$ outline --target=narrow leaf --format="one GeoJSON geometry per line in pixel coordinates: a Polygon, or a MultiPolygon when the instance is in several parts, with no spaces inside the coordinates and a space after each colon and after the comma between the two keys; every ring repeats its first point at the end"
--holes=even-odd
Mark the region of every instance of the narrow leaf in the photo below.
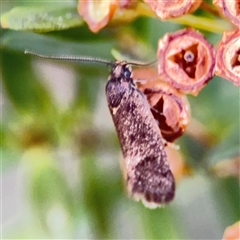
{"type": "Polygon", "coordinates": [[[50,5],[46,4],[46,6],[26,7],[16,7],[2,15],[1,24],[3,28],[8,28],[16,30],[30,30],[40,32],[47,32],[55,30],[61,30],[79,26],[83,23],[83,21],[77,11],[76,6],[69,6],[59,5],[61,6],[55,5],[50,5]]]}

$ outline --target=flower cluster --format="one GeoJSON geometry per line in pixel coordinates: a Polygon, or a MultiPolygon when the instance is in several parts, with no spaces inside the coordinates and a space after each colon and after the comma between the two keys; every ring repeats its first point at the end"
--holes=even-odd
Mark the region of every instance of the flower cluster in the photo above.
{"type": "MultiPolygon", "coordinates": [[[[214,0],[213,2],[218,8],[221,14],[230,20],[235,26],[233,31],[229,32],[224,32],[221,40],[217,49],[217,53],[215,56],[215,51],[211,45],[202,35],[193,29],[187,29],[171,34],[167,34],[159,42],[158,54],[159,65],[158,63],[159,74],[164,79],[175,87],[189,93],[196,95],[207,82],[216,74],[234,83],[235,85],[240,86],[240,23],[239,4],[237,0],[233,1],[223,0],[214,0]]],[[[126,0],[119,1],[115,0],[106,1],[102,0],[92,1],[94,0],[79,0],[78,11],[87,23],[92,32],[97,32],[108,24],[116,16],[122,15],[129,9],[138,11],[139,7],[142,3],[140,1],[126,0]]],[[[153,12],[162,20],[179,17],[185,14],[191,13],[197,9],[203,2],[199,0],[183,1],[164,1],[158,0],[154,1],[144,0],[146,6],[148,5],[153,12]]]]}
{"type": "MultiPolygon", "coordinates": [[[[173,33],[167,33],[159,40],[157,52],[157,68],[149,68],[135,69],[133,73],[133,78],[146,80],[138,82],[138,87],[146,96],[151,107],[152,113],[158,124],[164,139],[168,142],[173,142],[183,134],[190,121],[190,106],[185,94],[197,95],[216,74],[240,87],[240,23],[239,4],[237,0],[233,1],[223,0],[213,0],[213,5],[214,3],[218,9],[210,9],[218,16],[223,15],[233,23],[233,30],[223,33],[223,37],[217,47],[215,47],[207,41],[203,34],[192,28],[188,28],[177,31],[173,33]]],[[[80,1],[79,0],[78,11],[88,25],[91,31],[97,32],[103,28],[108,24],[113,24],[119,16],[125,16],[124,13],[129,11],[134,15],[133,19],[141,12],[139,15],[144,15],[155,16],[163,20],[174,18],[178,18],[186,14],[190,14],[205,3],[199,0],[164,1],[160,0],[153,1],[145,0],[143,2],[130,0],[124,0],[120,1],[112,0],[108,1],[102,0],[95,1],[89,0],[80,1]]]]}

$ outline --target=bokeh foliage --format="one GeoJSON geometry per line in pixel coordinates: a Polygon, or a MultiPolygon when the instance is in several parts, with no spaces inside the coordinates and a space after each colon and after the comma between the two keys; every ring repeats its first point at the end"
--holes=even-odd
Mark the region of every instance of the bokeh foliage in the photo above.
{"type": "MultiPolygon", "coordinates": [[[[44,60],[24,54],[25,49],[48,55],[86,55],[113,59],[111,53],[113,49],[122,56],[133,57],[143,60],[154,60],[158,40],[163,34],[185,27],[174,22],[162,22],[155,18],[140,17],[128,24],[118,24],[104,28],[99,34],[92,34],[76,12],[76,2],[60,3],[44,3],[30,2],[1,2],[4,13],[16,6],[23,8],[12,10],[10,17],[4,16],[8,19],[13,19],[18,29],[19,23],[24,23],[26,29],[17,30],[1,29],[2,115],[1,139],[3,187],[3,238],[65,238],[78,239],[82,238],[147,239],[220,239],[225,227],[239,220],[239,190],[238,179],[230,174],[223,178],[212,170],[217,163],[228,160],[225,166],[231,166],[233,159],[239,158],[239,89],[226,80],[216,77],[205,87],[197,97],[189,97],[193,118],[203,125],[207,141],[196,138],[187,133],[178,141],[185,160],[192,170],[192,174],[179,182],[177,186],[177,195],[174,202],[162,209],[151,210],[145,209],[143,205],[132,201],[126,195],[119,165],[120,149],[114,128],[107,110],[104,89],[108,76],[108,69],[100,66],[44,60]],[[68,19],[60,26],[55,24],[59,17],[64,16],[70,12],[74,18],[68,19]],[[38,14],[34,21],[27,17],[29,12],[38,14]],[[26,31],[33,26],[44,34],[26,31]],[[135,43],[135,49],[129,49],[130,41],[135,43]],[[43,12],[48,13],[48,17],[52,16],[51,20],[42,16],[43,12]],[[57,73],[61,70],[66,73],[65,78],[57,73]],[[61,98],[68,99],[66,104],[61,98]],[[56,97],[60,91],[60,98],[56,97]]],[[[212,33],[210,25],[208,31],[203,33],[213,45],[222,37],[219,33],[212,33]]],[[[200,11],[195,14],[204,17],[204,12],[200,11]]]]}

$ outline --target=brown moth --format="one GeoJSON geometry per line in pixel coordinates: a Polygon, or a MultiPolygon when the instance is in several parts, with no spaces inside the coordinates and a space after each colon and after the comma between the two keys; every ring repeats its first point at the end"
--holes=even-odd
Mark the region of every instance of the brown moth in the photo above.
{"type": "Polygon", "coordinates": [[[175,183],[173,175],[169,167],[165,150],[165,144],[158,125],[151,112],[150,106],[145,95],[137,88],[134,81],[131,77],[130,65],[140,65],[123,61],[112,62],[105,60],[88,57],[76,56],[51,56],[43,55],[28,51],[25,51],[26,54],[31,54],[36,56],[50,59],[76,61],[104,63],[113,67],[106,86],[106,94],[108,105],[119,139],[123,154],[127,177],[127,189],[130,196],[137,201],[141,200],[146,207],[155,208],[169,202],[174,198],[175,190],[175,183]]]}
{"type": "Polygon", "coordinates": [[[165,204],[173,199],[175,190],[175,184],[173,175],[169,167],[165,150],[164,141],[157,123],[152,114],[146,97],[136,86],[131,76],[131,72],[127,62],[116,62],[112,69],[106,88],[107,101],[122,149],[127,176],[127,188],[130,195],[136,200],[142,200],[145,206],[152,208],[165,204]]]}

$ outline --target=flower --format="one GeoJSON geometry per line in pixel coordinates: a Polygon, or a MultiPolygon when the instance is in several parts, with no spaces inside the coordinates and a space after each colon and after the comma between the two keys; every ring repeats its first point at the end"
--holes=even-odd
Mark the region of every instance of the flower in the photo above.
{"type": "Polygon", "coordinates": [[[240,86],[240,30],[229,32],[224,32],[221,42],[219,44],[216,56],[216,75],[218,75],[234,83],[235,85],[240,86]]]}
{"type": "Polygon", "coordinates": [[[215,51],[212,45],[206,40],[202,34],[197,31],[193,29],[189,28],[190,29],[184,29],[173,33],[169,33],[165,34],[163,38],[159,40],[158,47],[158,72],[161,78],[169,83],[174,87],[185,93],[189,93],[193,95],[197,95],[200,91],[214,75],[215,59],[215,51]]]}
{"type": "Polygon", "coordinates": [[[190,13],[194,11],[199,7],[202,2],[201,0],[185,0],[171,1],[155,0],[157,1],[149,0],[144,0],[144,2],[148,4],[151,8],[157,15],[157,16],[163,20],[171,18],[179,17],[185,14],[186,14],[190,13]]]}

